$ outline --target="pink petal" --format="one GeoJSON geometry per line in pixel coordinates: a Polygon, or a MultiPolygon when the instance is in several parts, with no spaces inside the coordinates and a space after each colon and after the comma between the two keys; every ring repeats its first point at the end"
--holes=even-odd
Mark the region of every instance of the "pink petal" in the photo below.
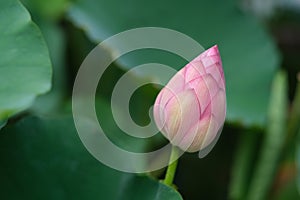
{"type": "Polygon", "coordinates": [[[180,71],[174,75],[168,83],[162,90],[159,95],[161,95],[160,99],[156,103],[161,105],[163,108],[171,98],[175,95],[184,90],[185,85],[185,81],[184,77],[182,73],[182,71],[180,71]]]}
{"type": "MultiPolygon", "coordinates": [[[[222,75],[219,70],[217,66],[215,65],[214,65],[210,66],[210,67],[206,69],[207,73],[213,77],[217,83],[219,83],[221,79],[222,81],[222,78],[223,80],[222,75]]],[[[218,84],[220,88],[221,87],[223,86],[218,84]]]]}
{"type": "Polygon", "coordinates": [[[203,140],[203,142],[200,146],[200,149],[203,149],[209,145],[214,139],[217,135],[220,128],[219,125],[214,117],[215,116],[211,116],[209,126],[205,136],[203,140]]]}
{"type": "Polygon", "coordinates": [[[189,152],[195,152],[200,150],[201,148],[201,144],[202,144],[205,137],[210,124],[210,122],[211,116],[208,116],[207,114],[207,116],[196,123],[185,135],[180,144],[181,147],[184,147],[185,150],[189,152]]]}
{"type": "Polygon", "coordinates": [[[217,94],[214,97],[211,102],[211,110],[212,114],[214,117],[219,128],[224,124],[226,113],[226,96],[225,91],[221,90],[219,90],[217,94]]]}
{"type": "Polygon", "coordinates": [[[158,95],[155,101],[153,108],[153,114],[155,122],[160,132],[163,128],[165,123],[164,109],[164,107],[160,104],[162,95],[163,93],[163,91],[161,91],[158,95]]]}
{"type": "Polygon", "coordinates": [[[184,73],[185,77],[185,82],[187,83],[201,76],[206,74],[206,72],[204,66],[203,67],[202,62],[198,61],[193,61],[187,65],[186,66],[184,69],[185,69],[184,73]]]}
{"type": "Polygon", "coordinates": [[[202,112],[201,115],[205,111],[207,107],[210,103],[213,96],[217,93],[219,89],[218,84],[215,80],[211,75],[206,75],[189,82],[189,87],[194,89],[198,98],[200,103],[200,107],[202,112]]]}
{"type": "Polygon", "coordinates": [[[186,132],[200,119],[200,108],[198,102],[197,97],[193,90],[185,90],[172,98],[166,106],[165,109],[165,114],[167,117],[166,123],[165,132],[170,135],[166,135],[169,140],[174,144],[178,144],[183,137],[186,132]]]}

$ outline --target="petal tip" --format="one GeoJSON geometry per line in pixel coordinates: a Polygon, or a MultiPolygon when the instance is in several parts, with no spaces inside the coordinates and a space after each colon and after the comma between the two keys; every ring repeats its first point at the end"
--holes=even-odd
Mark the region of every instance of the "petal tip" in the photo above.
{"type": "Polygon", "coordinates": [[[204,59],[208,57],[211,57],[218,58],[217,61],[221,60],[220,59],[220,55],[218,45],[215,45],[211,47],[200,54],[196,59],[196,60],[200,60],[204,59]]]}
{"type": "Polygon", "coordinates": [[[213,56],[211,55],[219,56],[219,52],[218,45],[215,45],[205,51],[204,54],[206,51],[206,55],[213,56]]]}

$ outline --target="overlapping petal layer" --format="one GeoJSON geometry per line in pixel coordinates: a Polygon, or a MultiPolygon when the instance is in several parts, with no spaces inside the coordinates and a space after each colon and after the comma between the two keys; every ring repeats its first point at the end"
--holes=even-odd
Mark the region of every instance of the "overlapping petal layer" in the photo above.
{"type": "Polygon", "coordinates": [[[160,92],[155,102],[154,109],[154,117],[157,125],[166,138],[168,138],[173,145],[180,147],[183,151],[193,152],[198,151],[208,146],[213,140],[224,124],[226,112],[225,80],[219,51],[217,45],[202,53],[178,72],[160,92]]]}

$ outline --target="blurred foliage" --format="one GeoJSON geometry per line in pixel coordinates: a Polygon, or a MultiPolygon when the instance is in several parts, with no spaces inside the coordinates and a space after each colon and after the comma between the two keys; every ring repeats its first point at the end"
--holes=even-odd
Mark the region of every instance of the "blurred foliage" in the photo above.
{"type": "Polygon", "coordinates": [[[22,0],[22,1],[26,6],[26,7],[30,8],[30,11],[35,13],[41,18],[47,19],[47,20],[51,21],[55,21],[62,17],[67,8],[69,4],[70,0],[53,0],[49,1],[39,0],[22,0]]]}
{"type": "Polygon", "coordinates": [[[259,158],[254,170],[253,178],[250,184],[248,194],[248,199],[252,199],[256,200],[265,199],[272,185],[273,180],[276,172],[280,156],[280,153],[283,147],[285,139],[285,131],[287,115],[287,85],[286,74],[282,72],[278,72],[274,78],[272,86],[271,95],[268,112],[268,121],[266,129],[266,134],[263,142],[262,147],[259,158]]]}
{"type": "Polygon", "coordinates": [[[29,13],[18,1],[0,1],[1,12],[0,15],[0,49],[1,53],[0,66],[0,121],[5,120],[9,117],[26,109],[32,104],[37,95],[47,92],[51,86],[51,65],[47,48],[41,33],[37,26],[32,22],[29,13]]]}
{"type": "Polygon", "coordinates": [[[1,198],[6,199],[28,199],[32,200],[37,199],[88,199],[137,200],[141,199],[150,200],[154,199],[159,200],[171,199],[178,200],[182,199],[178,192],[148,177],[119,172],[115,170],[103,165],[90,155],[84,147],[76,133],[72,118],[67,116],[53,119],[42,119],[34,117],[29,117],[21,120],[13,126],[7,126],[2,132],[0,136],[0,156],[1,198]]]}
{"type": "Polygon", "coordinates": [[[58,22],[59,18],[62,14],[67,1],[62,0],[48,1],[45,5],[45,1],[37,0],[32,0],[28,1],[24,0],[25,5],[29,8],[32,16],[34,20],[38,25],[42,32],[48,47],[53,68],[53,73],[52,88],[50,92],[45,95],[39,97],[35,102],[34,106],[31,107],[31,110],[38,114],[53,114],[57,113],[63,104],[66,96],[67,83],[66,76],[66,43],[65,34],[63,29],[58,22]],[[52,13],[48,13],[45,9],[53,9],[52,13]]]}
{"type": "MultiPolygon", "coordinates": [[[[80,0],[70,6],[69,17],[76,25],[84,30],[93,41],[98,42],[103,40],[112,35],[135,27],[154,26],[169,28],[180,31],[196,40],[202,45],[207,48],[218,43],[222,58],[226,77],[232,77],[226,80],[227,87],[228,107],[227,120],[240,122],[247,125],[263,125],[265,118],[267,105],[269,94],[269,85],[275,70],[278,66],[279,57],[275,47],[271,39],[265,32],[262,26],[249,17],[239,12],[234,1],[223,2],[218,0],[208,1],[191,1],[187,4],[183,4],[179,1],[155,1],[147,2],[132,0],[128,2],[116,1],[80,0]],[[255,77],[255,82],[252,81],[250,77],[255,77]],[[221,3],[223,6],[214,6],[221,3]]],[[[122,67],[126,69],[136,66],[143,63],[158,61],[179,70],[185,63],[160,51],[143,52],[139,51],[134,56],[134,52],[130,55],[122,56],[120,62],[122,67]]]]}
{"type": "Polygon", "coordinates": [[[257,148],[259,148],[259,144],[260,134],[256,131],[250,130],[246,130],[241,135],[239,139],[239,143],[236,149],[235,161],[232,166],[231,175],[231,180],[229,189],[229,193],[228,195],[230,199],[244,199],[247,193],[251,178],[252,170],[254,166],[255,156],[257,153],[257,148]]]}
{"type": "Polygon", "coordinates": [[[4,121],[0,121],[0,129],[6,125],[7,121],[8,120],[2,120],[4,121]]]}
{"type": "MultiPolygon", "coordinates": [[[[16,0],[0,0],[0,128],[7,125],[0,130],[0,199],[175,199],[250,199],[274,199],[278,200],[299,199],[300,181],[299,171],[300,167],[300,131],[300,87],[295,74],[300,71],[300,11],[296,0],[264,1],[253,0],[227,1],[216,0],[208,1],[151,1],[54,0],[50,1],[38,0],[22,0],[26,8],[16,0]],[[227,122],[218,143],[210,154],[202,160],[198,159],[197,154],[186,154],[180,159],[175,180],[178,192],[173,188],[169,188],[158,181],[164,175],[164,169],[148,174],[131,174],[116,171],[100,163],[90,155],[81,142],[76,132],[71,115],[71,97],[73,84],[77,71],[86,55],[101,41],[121,31],[144,26],[156,26],[174,29],[190,36],[206,48],[218,43],[223,62],[227,85],[228,109],[227,122]],[[38,96],[50,89],[50,59],[53,67],[52,90],[46,94],[38,96]],[[279,66],[288,75],[286,80],[283,75],[274,76],[279,66]]],[[[109,103],[114,86],[121,76],[134,66],[149,62],[156,62],[169,65],[178,70],[188,62],[171,53],[150,49],[133,52],[121,57],[107,69],[99,82],[96,100],[96,108],[99,121],[110,139],[121,148],[136,152],[144,152],[159,148],[167,142],[160,134],[148,139],[132,138],[122,131],[114,121],[109,103]]],[[[140,125],[147,125],[150,119],[148,113],[159,91],[157,86],[149,84],[137,89],[130,100],[129,110],[134,121],[140,125]]],[[[134,74],[130,81],[134,84],[147,77],[142,74],[134,74]]],[[[125,108],[119,107],[119,115],[123,115],[125,108]]]]}
{"type": "Polygon", "coordinates": [[[66,43],[64,38],[64,34],[61,28],[55,24],[45,21],[38,23],[44,36],[49,49],[50,55],[51,61],[52,59],[53,73],[52,90],[45,95],[38,97],[34,105],[31,109],[35,112],[41,114],[58,112],[61,107],[66,96],[67,82],[66,78],[65,59],[66,43]]]}

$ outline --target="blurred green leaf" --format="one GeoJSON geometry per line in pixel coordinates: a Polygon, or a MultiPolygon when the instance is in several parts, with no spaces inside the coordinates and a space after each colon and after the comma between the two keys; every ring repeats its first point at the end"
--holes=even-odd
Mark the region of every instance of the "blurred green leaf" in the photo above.
{"type": "Polygon", "coordinates": [[[249,186],[249,182],[251,177],[251,171],[253,167],[253,162],[255,159],[256,148],[258,145],[259,138],[259,134],[255,131],[244,130],[240,137],[238,146],[235,151],[235,155],[234,162],[232,167],[230,183],[229,192],[228,197],[229,195],[229,199],[236,200],[240,200],[245,199],[246,194],[249,186]]]}
{"type": "Polygon", "coordinates": [[[0,31],[1,35],[0,40],[0,49],[1,53],[0,66],[0,120],[3,120],[29,107],[37,95],[47,92],[51,86],[51,65],[47,47],[41,34],[37,26],[33,23],[27,10],[21,5],[19,1],[12,0],[10,1],[1,1],[0,4],[1,9],[0,18],[0,31]]]}
{"type": "Polygon", "coordinates": [[[31,109],[33,111],[36,113],[43,114],[55,113],[59,112],[63,103],[65,99],[67,82],[68,81],[66,71],[66,45],[65,36],[63,30],[56,24],[52,22],[44,20],[40,17],[36,24],[38,24],[45,38],[47,44],[49,48],[50,56],[53,66],[53,83],[51,91],[45,95],[38,97],[35,102],[31,109]]]}
{"type": "Polygon", "coordinates": [[[77,134],[71,117],[63,117],[55,119],[42,119],[34,117],[28,117],[13,125],[8,126],[3,129],[4,134],[0,134],[0,178],[1,176],[0,188],[1,198],[6,199],[28,199],[32,200],[39,199],[53,199],[57,200],[62,199],[85,199],[138,200],[142,199],[149,200],[155,200],[182,199],[179,194],[175,190],[147,177],[117,171],[103,165],[90,155],[81,142],[77,134]]]}
{"type": "Polygon", "coordinates": [[[0,129],[4,127],[6,125],[7,121],[7,120],[3,121],[0,121],[0,129]]]}
{"type": "Polygon", "coordinates": [[[22,0],[23,3],[30,8],[30,10],[36,13],[40,16],[47,19],[52,20],[56,20],[60,17],[62,16],[68,5],[69,1],[70,0],[53,0],[49,1],[39,0],[22,0]]]}
{"type": "MultiPolygon", "coordinates": [[[[263,125],[266,115],[266,109],[269,97],[269,86],[275,70],[278,66],[278,54],[274,44],[261,25],[250,17],[242,14],[235,6],[236,1],[232,0],[225,3],[219,0],[206,1],[202,0],[198,1],[194,0],[187,3],[180,1],[149,1],[147,2],[135,0],[126,1],[81,0],[77,0],[70,8],[68,13],[70,18],[76,25],[84,30],[93,41],[99,42],[117,33],[133,28],[148,26],[153,26],[169,28],[179,31],[191,37],[207,48],[218,43],[223,61],[227,85],[228,108],[227,119],[231,121],[238,121],[248,125],[258,124],[263,125]],[[215,6],[221,4],[223,6],[215,6]]],[[[127,69],[142,63],[154,61],[172,66],[176,69],[180,69],[186,63],[174,56],[171,56],[165,52],[159,51],[154,52],[150,50],[146,50],[149,54],[134,52],[136,56],[125,55],[122,59],[129,65],[123,66],[127,69]]]]}
{"type": "Polygon", "coordinates": [[[288,134],[286,143],[285,144],[288,152],[288,146],[295,141],[295,136],[297,136],[297,133],[300,128],[300,74],[299,74],[297,83],[296,88],[295,95],[293,101],[291,105],[290,112],[288,120],[287,129],[287,134],[288,134]]]}
{"type": "Polygon", "coordinates": [[[300,170],[300,130],[299,128],[298,133],[296,152],[296,157],[297,173],[297,186],[299,194],[300,194],[300,172],[299,174],[300,170]]]}
{"type": "Polygon", "coordinates": [[[293,200],[300,199],[300,196],[298,191],[297,188],[296,180],[294,179],[284,185],[283,187],[278,193],[275,199],[276,200],[293,200]]]}
{"type": "MultiPolygon", "coordinates": [[[[111,106],[108,102],[100,98],[96,98],[96,109],[99,123],[104,131],[112,142],[121,148],[131,152],[142,152],[146,151],[147,146],[148,142],[152,139],[148,138],[141,138],[133,137],[122,131],[115,122],[113,115],[112,116],[111,106]]],[[[117,109],[118,115],[123,115],[122,110],[118,109],[118,111],[117,109]]]]}
{"type": "Polygon", "coordinates": [[[248,193],[248,200],[262,200],[267,198],[269,192],[271,187],[278,168],[279,160],[285,139],[286,124],[287,116],[287,77],[284,72],[280,71],[276,75],[273,82],[269,107],[268,118],[268,123],[266,128],[266,132],[259,157],[257,162],[249,188],[248,193]]]}
{"type": "Polygon", "coordinates": [[[55,17],[55,20],[49,16],[43,10],[42,6],[49,4],[55,4],[53,9],[57,8],[58,9],[55,5],[60,3],[60,7],[62,8],[66,2],[66,0],[56,0],[43,4],[44,1],[36,0],[22,0],[30,12],[34,21],[40,28],[49,49],[50,57],[52,62],[53,68],[53,83],[51,91],[45,95],[38,97],[35,102],[31,108],[31,110],[37,114],[54,114],[59,112],[66,95],[66,87],[68,79],[66,75],[66,40],[64,31],[60,25],[56,22],[60,19],[55,17]]]}

